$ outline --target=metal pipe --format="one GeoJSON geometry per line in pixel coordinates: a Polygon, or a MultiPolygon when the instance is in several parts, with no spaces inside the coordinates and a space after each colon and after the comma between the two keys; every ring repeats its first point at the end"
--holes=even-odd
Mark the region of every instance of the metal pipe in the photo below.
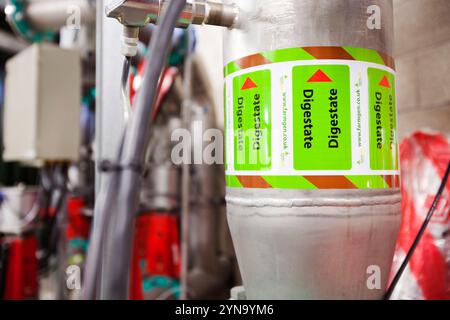
{"type": "Polygon", "coordinates": [[[122,156],[117,163],[125,164],[123,170],[116,174],[120,180],[119,188],[112,193],[117,197],[115,202],[117,206],[113,212],[114,224],[112,229],[114,236],[110,244],[115,256],[107,258],[104,272],[106,280],[103,298],[108,299],[127,299],[128,280],[131,256],[133,221],[138,208],[141,173],[138,169],[144,160],[150,132],[149,120],[153,109],[152,103],[155,99],[159,77],[162,71],[173,31],[177,20],[185,4],[183,0],[171,1],[163,16],[162,22],[149,46],[148,57],[152,58],[152,63],[148,65],[143,82],[143,87],[148,88],[139,92],[136,102],[136,112],[130,122],[126,135],[122,156]]]}
{"type": "MultiPolygon", "coordinates": [[[[236,6],[232,5],[225,5],[218,3],[207,1],[191,0],[187,2],[178,22],[178,27],[185,28],[192,24],[201,25],[203,24],[227,27],[231,27],[236,24],[238,16],[238,10],[236,6]]],[[[122,25],[137,27],[143,27],[150,23],[156,24],[161,13],[168,0],[114,0],[107,8],[107,17],[116,18],[122,25]]]]}
{"type": "MultiPolygon", "coordinates": [[[[105,17],[104,12],[107,0],[99,0],[97,4],[99,9],[97,13],[96,72],[96,105],[99,106],[96,111],[96,148],[95,152],[97,164],[106,159],[112,160],[118,157],[117,145],[122,143],[125,126],[123,115],[123,105],[120,98],[122,66],[123,57],[120,52],[121,42],[117,35],[121,33],[122,27],[114,21],[105,17]],[[110,123],[114,123],[115,130],[110,129],[110,123]]],[[[83,287],[82,297],[89,300],[101,298],[102,286],[105,282],[105,275],[102,271],[106,263],[102,263],[110,251],[103,241],[107,236],[104,225],[109,225],[110,213],[101,206],[108,206],[105,192],[114,188],[111,182],[117,183],[117,179],[107,173],[99,171],[96,165],[95,187],[96,191],[96,202],[92,229],[83,287]]]]}

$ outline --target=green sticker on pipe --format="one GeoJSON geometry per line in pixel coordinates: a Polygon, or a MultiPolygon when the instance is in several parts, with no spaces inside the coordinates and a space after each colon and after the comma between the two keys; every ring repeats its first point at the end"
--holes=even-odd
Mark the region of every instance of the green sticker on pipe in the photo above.
{"type": "Polygon", "coordinates": [[[260,71],[244,74],[233,79],[233,86],[234,140],[234,161],[236,170],[271,170],[271,75],[269,70],[260,71]]]}
{"type": "Polygon", "coordinates": [[[225,87],[226,174],[228,187],[241,188],[316,189],[378,189],[399,188],[400,182],[395,91],[395,79],[394,60],[387,55],[374,50],[348,47],[303,47],[257,53],[229,63],[226,70],[225,87]]]}
{"type": "Polygon", "coordinates": [[[351,133],[350,128],[350,82],[349,67],[342,65],[325,65],[319,66],[314,65],[310,66],[293,67],[293,101],[294,159],[294,169],[299,170],[350,170],[352,166],[351,133]]]}

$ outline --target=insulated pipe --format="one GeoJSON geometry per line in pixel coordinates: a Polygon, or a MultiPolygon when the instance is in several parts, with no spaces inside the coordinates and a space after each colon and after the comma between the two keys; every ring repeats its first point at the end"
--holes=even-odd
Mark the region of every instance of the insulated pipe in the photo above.
{"type": "Polygon", "coordinates": [[[56,31],[67,25],[67,23],[73,21],[70,19],[72,16],[80,19],[80,24],[83,25],[95,23],[95,4],[93,1],[85,0],[29,0],[26,9],[26,17],[27,19],[33,27],[39,30],[49,30],[56,31]]]}
{"type": "MultiPolygon", "coordinates": [[[[214,202],[218,198],[217,185],[217,166],[204,164],[192,164],[192,171],[196,173],[191,179],[194,181],[190,184],[195,186],[191,195],[190,224],[190,230],[191,246],[192,250],[191,255],[194,267],[196,267],[212,274],[216,273],[219,269],[218,264],[219,252],[217,244],[218,243],[217,228],[218,215],[216,214],[218,209],[214,202]]],[[[193,112],[192,116],[191,131],[193,137],[199,136],[204,137],[208,130],[216,128],[214,114],[209,107],[203,105],[195,104],[192,107],[193,112]]],[[[201,139],[194,139],[193,144],[194,153],[200,150],[205,150],[208,144],[201,139]]]]}
{"type": "Polygon", "coordinates": [[[392,58],[393,36],[393,9],[391,0],[226,0],[225,4],[237,4],[240,11],[240,29],[224,30],[226,124],[227,202],[228,219],[248,299],[382,299],[387,285],[401,215],[395,101],[395,72],[392,58]]]}

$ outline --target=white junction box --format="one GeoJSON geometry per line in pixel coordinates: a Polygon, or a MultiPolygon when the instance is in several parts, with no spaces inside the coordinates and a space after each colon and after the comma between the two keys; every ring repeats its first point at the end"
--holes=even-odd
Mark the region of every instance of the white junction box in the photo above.
{"type": "Polygon", "coordinates": [[[81,133],[80,124],[81,86],[81,59],[78,51],[63,49],[51,44],[35,44],[13,57],[7,62],[6,69],[4,120],[4,160],[9,161],[16,161],[41,163],[45,161],[69,161],[78,159],[81,133]]]}

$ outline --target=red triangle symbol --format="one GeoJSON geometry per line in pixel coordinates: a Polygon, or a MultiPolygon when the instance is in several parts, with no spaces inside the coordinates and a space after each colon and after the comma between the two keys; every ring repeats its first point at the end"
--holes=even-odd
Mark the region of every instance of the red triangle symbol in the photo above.
{"type": "Polygon", "coordinates": [[[257,88],[257,86],[252,80],[250,77],[248,77],[245,82],[241,89],[241,90],[245,90],[250,89],[257,88]]]}
{"type": "Polygon", "coordinates": [[[319,69],[308,81],[309,82],[333,82],[333,80],[326,75],[323,71],[319,69]]]}
{"type": "Polygon", "coordinates": [[[391,88],[391,86],[386,75],[385,75],[380,82],[379,85],[387,88],[391,88]]]}

